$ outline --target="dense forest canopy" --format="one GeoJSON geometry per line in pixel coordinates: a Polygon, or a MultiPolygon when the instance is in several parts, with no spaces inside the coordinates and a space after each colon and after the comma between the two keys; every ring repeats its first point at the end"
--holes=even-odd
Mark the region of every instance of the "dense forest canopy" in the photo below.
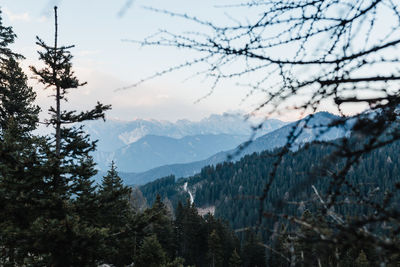
{"type": "MultiPolygon", "coordinates": [[[[87,111],[65,110],[64,106],[70,90],[78,90],[87,84],[78,79],[73,71],[71,46],[59,45],[57,6],[54,10],[54,41],[51,45],[37,37],[38,53],[42,66],[30,68],[36,80],[46,89],[51,91],[54,102],[46,121],[39,121],[40,108],[35,103],[36,94],[28,84],[28,79],[20,65],[24,57],[10,48],[17,37],[12,28],[0,22],[0,259],[1,266],[97,266],[101,264],[151,266],[397,266],[400,257],[399,164],[399,88],[400,4],[395,0],[327,0],[265,1],[259,0],[221,8],[252,10],[257,15],[248,19],[239,18],[226,25],[164,10],[153,10],[205,28],[205,32],[175,33],[163,30],[138,42],[144,46],[166,46],[194,51],[193,58],[141,80],[132,87],[169,72],[198,65],[204,69],[194,73],[212,81],[211,94],[223,80],[244,79],[250,94],[260,90],[265,96],[253,113],[263,112],[266,118],[290,110],[311,115],[291,125],[282,148],[249,155],[236,162],[227,162],[203,168],[201,173],[187,179],[163,178],[138,189],[125,186],[113,162],[98,186],[93,179],[97,172],[92,154],[97,145],[84,130],[83,122],[105,118],[105,112],[112,107],[99,103],[87,111]],[[315,131],[320,137],[331,128],[350,127],[350,133],[335,141],[306,144],[297,151],[299,139],[304,132],[315,131]],[[341,116],[327,123],[312,124],[316,112],[329,101],[341,116]],[[39,136],[35,132],[40,122],[54,129],[51,135],[39,136]],[[365,109],[345,113],[348,108],[361,103],[365,109]],[[199,208],[216,212],[201,215],[199,208]],[[147,197],[152,206],[145,206],[147,197]]],[[[253,140],[241,144],[236,155],[250,146],[253,140]]]]}
{"type": "MultiPolygon", "coordinates": [[[[329,161],[333,148],[327,143],[316,142],[312,144],[308,144],[297,152],[288,153],[283,159],[265,205],[265,210],[276,210],[274,214],[263,213],[265,216],[260,224],[260,208],[258,196],[262,194],[262,186],[265,178],[273,167],[275,151],[267,151],[246,156],[236,163],[225,163],[204,168],[199,174],[189,178],[176,180],[175,177],[165,177],[140,187],[141,191],[151,204],[157,194],[170,200],[173,206],[189,197],[188,192],[183,189],[185,183],[194,197],[194,204],[201,209],[209,207],[215,207],[215,216],[226,220],[237,233],[239,238],[244,238],[246,231],[251,229],[260,235],[266,244],[275,245],[271,241],[272,235],[276,234],[274,230],[282,231],[280,224],[286,229],[285,235],[291,234],[293,238],[298,230],[294,225],[289,223],[284,216],[301,217],[306,213],[311,217],[318,220],[320,200],[319,192],[324,192],[330,185],[329,179],[315,179],[311,181],[306,178],[311,175],[320,176],[327,170],[333,170],[339,167],[329,161]],[[281,195],[286,196],[282,200],[281,195]]],[[[363,156],[358,166],[351,170],[348,177],[348,182],[358,186],[359,194],[370,201],[383,201],[388,191],[393,190],[392,186],[398,184],[400,180],[398,172],[399,163],[397,157],[399,143],[397,142],[363,156]]],[[[343,188],[337,205],[331,214],[339,217],[348,216],[355,218],[374,212],[368,205],[357,205],[357,197],[352,194],[351,188],[343,188]]],[[[342,249],[346,247],[346,242],[341,241],[337,247],[341,251],[340,260],[341,265],[346,259],[345,253],[342,249]]],[[[386,202],[387,207],[395,207],[399,202],[399,195],[395,195],[391,200],[386,202]]],[[[378,264],[380,259],[372,258],[372,254],[367,254],[371,264],[378,264]]],[[[359,254],[362,248],[354,247],[352,254],[359,254]]],[[[327,256],[335,258],[329,252],[327,256]]],[[[324,243],[315,246],[323,247],[324,243]]]]}
{"type": "MultiPolygon", "coordinates": [[[[392,179],[383,189],[384,196],[376,198],[364,195],[358,181],[351,180],[352,173],[362,161],[363,156],[395,142],[400,138],[398,127],[399,81],[398,56],[399,44],[399,2],[390,0],[341,1],[323,0],[279,1],[267,1],[259,0],[219,7],[225,10],[239,10],[256,14],[250,18],[237,16],[225,24],[192,16],[188,13],[177,13],[167,10],[153,10],[202,27],[203,31],[197,33],[162,30],[139,43],[146,46],[163,46],[193,51],[194,57],[165,71],[194,67],[196,74],[213,81],[212,91],[225,81],[234,80],[247,87],[250,95],[254,92],[263,92],[265,97],[253,112],[262,112],[267,117],[293,110],[302,114],[313,113],[324,108],[329,103],[333,104],[337,113],[342,117],[329,124],[329,128],[343,126],[352,120],[351,136],[329,144],[332,149],[327,161],[307,162],[316,165],[322,163],[320,172],[304,175],[301,183],[310,186],[324,181],[326,187],[313,190],[317,197],[314,201],[319,220],[311,220],[303,215],[288,214],[281,205],[291,206],[286,202],[287,190],[275,191],[274,186],[281,178],[281,167],[286,165],[286,155],[290,155],[291,148],[303,131],[323,128],[327,125],[310,125],[310,119],[294,125],[287,138],[286,146],[276,153],[272,167],[262,175],[263,180],[259,194],[259,210],[263,217],[284,218],[291,226],[301,228],[304,233],[281,234],[285,228],[277,226],[272,230],[274,239],[286,240],[286,250],[292,254],[284,258],[292,265],[299,261],[293,240],[307,240],[312,233],[312,242],[316,242],[345,245],[355,247],[368,243],[376,253],[380,264],[386,265],[395,258],[399,249],[399,214],[397,202],[398,182],[392,179]],[[349,199],[354,208],[365,211],[359,216],[338,213],[343,201],[349,199]],[[270,206],[271,196],[279,205],[270,206]]],[[[297,192],[300,188],[295,183],[290,191],[297,192]]],[[[382,178],[373,176],[374,181],[382,178]]]]}
{"type": "MultiPolygon", "coordinates": [[[[73,72],[71,46],[58,45],[57,10],[55,6],[55,43],[49,46],[38,37],[37,43],[40,48],[39,57],[44,63],[44,68],[31,67],[36,79],[48,90],[53,90],[54,106],[49,109],[50,118],[43,122],[54,129],[53,135],[39,136],[33,132],[38,127],[40,107],[34,104],[36,94],[27,83],[27,78],[19,64],[23,57],[9,49],[16,36],[11,27],[4,27],[0,18],[0,102],[0,261],[0,266],[97,266],[110,263],[114,266],[187,266],[191,265],[202,266],[242,266],[241,255],[245,255],[237,238],[226,224],[210,215],[203,217],[199,215],[193,205],[179,203],[175,213],[157,197],[151,207],[147,207],[140,192],[124,185],[113,163],[99,185],[95,184],[93,178],[97,171],[91,153],[95,150],[96,142],[91,141],[80,123],[84,121],[104,118],[104,112],[111,107],[98,103],[93,110],[79,112],[62,109],[70,89],[78,89],[86,84],[79,81],[73,72]]],[[[253,266],[252,262],[257,261],[264,266],[265,253],[254,235],[250,235],[246,245],[258,248],[256,258],[247,256],[242,259],[246,266],[253,266]]]]}

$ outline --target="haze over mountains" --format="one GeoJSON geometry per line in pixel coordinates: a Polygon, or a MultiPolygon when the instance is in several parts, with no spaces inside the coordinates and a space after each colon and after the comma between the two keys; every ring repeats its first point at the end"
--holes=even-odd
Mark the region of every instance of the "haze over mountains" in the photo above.
{"type": "MultiPolygon", "coordinates": [[[[164,121],[148,120],[136,120],[131,122],[111,121],[102,124],[98,122],[88,125],[89,133],[99,139],[99,148],[94,156],[100,170],[100,174],[107,170],[111,160],[115,161],[121,176],[127,184],[143,184],[161,177],[172,175],[179,177],[187,177],[200,172],[202,168],[208,165],[214,165],[226,161],[230,156],[234,156],[231,160],[239,160],[242,156],[256,152],[260,152],[284,146],[288,136],[295,122],[289,124],[278,120],[268,120],[262,130],[258,132],[257,137],[250,144],[242,146],[247,142],[252,131],[250,122],[244,121],[241,116],[233,116],[213,115],[196,123],[184,120],[173,123],[164,121]],[[114,151],[109,150],[114,147],[114,151]]],[[[303,144],[316,140],[328,141],[342,137],[348,133],[348,129],[341,127],[331,129],[325,132],[327,125],[338,117],[327,112],[320,112],[315,114],[308,123],[309,127],[305,128],[291,148],[296,151],[303,144]]],[[[303,125],[306,118],[298,122],[303,125]]]]}
{"type": "MultiPolygon", "coordinates": [[[[258,153],[267,150],[272,150],[281,147],[285,145],[289,134],[296,121],[255,139],[248,145],[241,148],[242,144],[230,150],[218,152],[204,160],[183,164],[174,164],[162,166],[140,173],[123,173],[122,176],[127,184],[143,184],[158,178],[170,175],[174,175],[178,178],[191,176],[200,172],[203,167],[210,165],[214,165],[229,160],[235,161],[246,155],[256,152],[258,153]]],[[[308,123],[309,127],[305,128],[290,149],[296,150],[302,145],[316,140],[323,141],[333,140],[349,134],[349,127],[333,127],[327,131],[327,125],[339,117],[327,112],[320,112],[313,115],[308,123]]],[[[299,121],[299,126],[305,122],[306,118],[299,121]]]]}
{"type": "MultiPolygon", "coordinates": [[[[167,121],[138,119],[131,121],[107,120],[106,122],[100,121],[92,121],[85,124],[85,128],[93,140],[99,140],[98,145],[98,150],[102,151],[111,152],[137,141],[141,138],[147,135],[153,135],[164,136],[174,138],[181,138],[186,136],[199,135],[207,135],[211,134],[216,135],[220,134],[243,135],[248,135],[252,133],[251,127],[255,124],[253,121],[245,120],[242,114],[226,114],[219,115],[214,114],[199,121],[179,120],[174,123],[167,121]]],[[[263,128],[259,130],[259,134],[261,135],[274,130],[282,126],[287,123],[275,119],[271,119],[264,123],[263,128]]]]}
{"type": "MultiPolygon", "coordinates": [[[[121,172],[142,172],[163,165],[177,163],[184,163],[202,160],[218,152],[231,149],[243,142],[251,135],[254,122],[244,120],[242,115],[225,115],[214,115],[197,122],[185,120],[180,120],[175,123],[164,121],[138,119],[130,122],[112,120],[91,122],[85,126],[92,139],[99,139],[97,150],[94,157],[101,171],[106,171],[113,159],[121,172]]],[[[272,119],[264,123],[263,128],[256,133],[261,135],[279,128],[287,123],[272,119]]]]}
{"type": "Polygon", "coordinates": [[[202,160],[218,152],[233,148],[246,140],[247,135],[236,135],[220,134],[216,135],[208,134],[206,135],[200,135],[186,136],[179,139],[165,136],[151,135],[147,135],[141,138],[137,141],[127,145],[113,152],[104,152],[98,151],[95,155],[95,159],[98,163],[100,169],[104,170],[108,168],[109,164],[113,159],[117,165],[119,170],[126,172],[143,172],[156,167],[168,164],[181,163],[185,163],[202,160]]]}

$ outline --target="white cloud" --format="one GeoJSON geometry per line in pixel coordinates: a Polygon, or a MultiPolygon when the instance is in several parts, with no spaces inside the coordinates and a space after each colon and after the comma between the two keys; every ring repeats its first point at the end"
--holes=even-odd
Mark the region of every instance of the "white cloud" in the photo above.
{"type": "Polygon", "coordinates": [[[31,17],[28,12],[18,13],[14,13],[7,8],[2,8],[2,12],[8,17],[11,22],[20,21],[28,22],[31,21],[31,17]]]}

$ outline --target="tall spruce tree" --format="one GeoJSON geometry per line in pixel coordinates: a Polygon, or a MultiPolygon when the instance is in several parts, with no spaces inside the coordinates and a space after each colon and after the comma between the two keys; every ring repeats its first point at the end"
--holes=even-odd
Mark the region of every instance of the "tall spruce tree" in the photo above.
{"type": "Polygon", "coordinates": [[[176,249],[174,246],[174,233],[172,217],[165,204],[161,200],[161,196],[157,194],[156,199],[151,208],[145,211],[145,215],[147,216],[149,225],[146,230],[151,233],[155,233],[158,240],[169,258],[172,259],[175,255],[176,249]]]}
{"type": "Polygon", "coordinates": [[[42,50],[38,52],[40,60],[44,63],[45,67],[41,69],[30,67],[37,79],[46,88],[54,90],[54,99],[55,105],[49,108],[50,119],[45,122],[54,128],[55,132],[49,142],[49,148],[46,152],[47,156],[47,169],[51,171],[45,179],[47,183],[46,210],[42,220],[38,222],[38,226],[50,230],[38,233],[39,247],[44,263],[51,266],[88,266],[95,265],[96,259],[100,253],[97,241],[103,239],[101,227],[94,225],[90,214],[96,211],[93,205],[86,205],[93,202],[95,191],[91,179],[96,173],[94,160],[89,154],[95,150],[95,142],[90,141],[88,136],[84,132],[82,127],[67,127],[71,125],[89,120],[104,119],[104,112],[111,107],[98,103],[93,110],[81,112],[62,110],[61,105],[70,90],[75,89],[86,84],[79,81],[72,70],[72,56],[69,50],[74,46],[58,46],[58,38],[57,7],[55,7],[55,25],[54,46],[49,46],[37,36],[37,44],[42,50]]]}
{"type": "Polygon", "coordinates": [[[223,265],[223,249],[221,245],[221,240],[216,230],[213,230],[210,234],[208,238],[208,250],[209,266],[212,267],[222,267],[223,265]]]}
{"type": "Polygon", "coordinates": [[[102,214],[102,218],[103,224],[109,225],[111,227],[119,228],[126,224],[130,215],[132,211],[132,208],[130,204],[130,200],[131,188],[124,185],[122,179],[120,178],[115,165],[112,161],[111,166],[106,175],[102,178],[102,183],[99,190],[99,195],[101,204],[102,214]]]}
{"type": "Polygon", "coordinates": [[[13,52],[8,46],[13,43],[16,36],[13,32],[12,28],[3,26],[0,15],[0,237],[0,266],[19,266],[29,261],[35,253],[32,247],[33,240],[31,232],[32,223],[39,214],[43,192],[43,181],[40,169],[41,169],[40,146],[44,144],[43,139],[34,137],[31,132],[37,127],[39,107],[33,104],[36,96],[31,87],[27,86],[27,78],[19,65],[18,61],[22,56],[13,52]]]}
{"type": "Polygon", "coordinates": [[[1,266],[20,266],[36,256],[36,249],[34,244],[37,240],[33,230],[36,223],[43,213],[46,185],[43,179],[43,175],[48,171],[44,166],[40,151],[42,145],[46,145],[41,139],[33,138],[21,138],[20,132],[12,121],[9,126],[2,136],[3,139],[0,146],[0,226],[1,266]]]}
{"type": "Polygon", "coordinates": [[[124,266],[131,263],[134,255],[135,245],[135,233],[133,223],[135,218],[133,217],[134,213],[130,203],[131,188],[124,185],[122,180],[119,176],[113,161],[111,167],[106,176],[104,176],[99,191],[100,211],[101,215],[100,220],[101,226],[107,229],[108,233],[107,239],[105,243],[106,247],[106,251],[103,253],[102,258],[105,262],[112,263],[116,266],[124,266]]]}
{"type": "Polygon", "coordinates": [[[177,251],[178,256],[185,259],[185,263],[189,265],[204,266],[207,261],[207,254],[208,246],[207,242],[208,236],[207,230],[204,219],[199,215],[195,206],[187,199],[185,206],[178,202],[178,206],[176,210],[176,219],[174,223],[176,234],[175,232],[177,251]]]}

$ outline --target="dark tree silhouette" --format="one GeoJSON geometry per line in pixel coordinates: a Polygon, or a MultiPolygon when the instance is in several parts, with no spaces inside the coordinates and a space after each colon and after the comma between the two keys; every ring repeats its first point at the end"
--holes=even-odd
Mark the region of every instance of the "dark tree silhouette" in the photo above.
{"type": "Polygon", "coordinates": [[[40,47],[39,58],[44,63],[44,67],[39,69],[31,65],[31,70],[35,74],[35,78],[47,88],[54,90],[54,99],[55,105],[49,108],[50,119],[44,122],[55,129],[54,135],[48,138],[48,144],[45,151],[47,172],[43,178],[46,182],[46,191],[43,198],[45,212],[41,218],[40,224],[49,231],[38,233],[37,239],[39,244],[37,247],[41,254],[40,258],[46,265],[55,266],[91,266],[99,259],[100,249],[99,242],[104,239],[104,231],[97,223],[99,215],[98,201],[95,184],[92,178],[97,172],[93,158],[91,154],[96,149],[96,141],[91,141],[81,126],[75,126],[81,122],[105,118],[105,111],[109,110],[112,106],[99,103],[91,110],[76,112],[62,109],[62,103],[67,100],[67,95],[70,91],[86,84],[79,81],[72,68],[72,56],[70,49],[74,46],[59,46],[58,41],[58,22],[57,7],[54,7],[55,28],[54,45],[49,46],[37,36],[37,43],[40,47]]]}

